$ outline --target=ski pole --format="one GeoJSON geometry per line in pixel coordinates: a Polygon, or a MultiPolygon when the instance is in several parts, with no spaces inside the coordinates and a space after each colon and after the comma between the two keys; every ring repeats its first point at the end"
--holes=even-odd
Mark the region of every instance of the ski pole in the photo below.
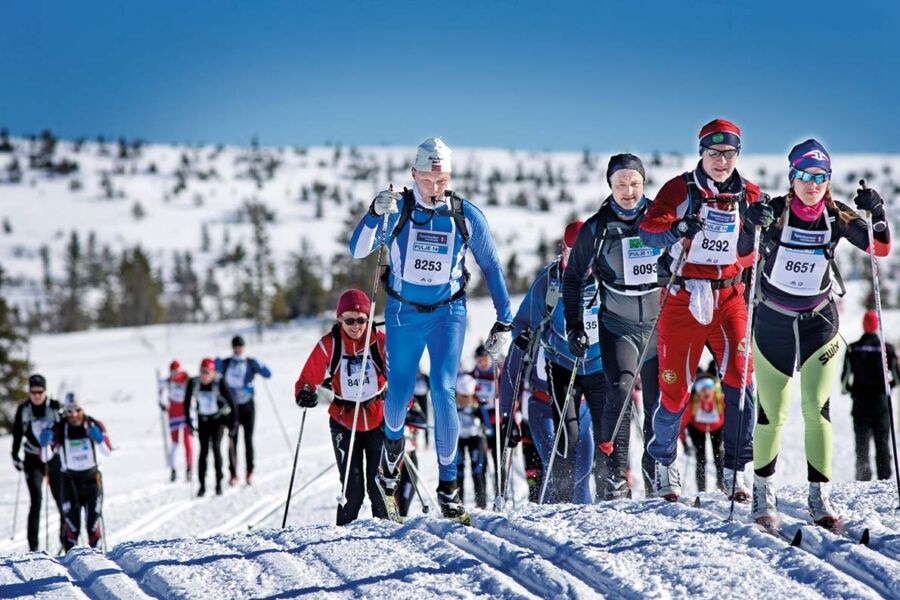
{"type": "Polygon", "coordinates": [[[21,485],[23,476],[19,476],[16,491],[14,511],[14,517],[12,523],[12,527],[10,536],[10,540],[13,540],[14,538],[17,523],[17,519],[19,504],[21,485]]]}
{"type": "MultiPolygon", "coordinates": [[[[889,379],[889,368],[887,355],[886,340],[884,333],[882,309],[880,295],[880,287],[877,264],[874,247],[874,231],[871,211],[866,211],[867,228],[870,260],[872,275],[873,292],[879,330],[879,337],[882,359],[884,389],[888,400],[888,411],[892,442],[895,480],[897,484],[898,496],[898,506],[896,510],[900,510],[900,469],[898,465],[897,446],[893,413],[891,389],[889,379]]],[[[867,189],[865,180],[861,179],[859,183],[863,190],[867,189]]]]}
{"type": "MultiPolygon", "coordinates": [[[[568,406],[571,400],[572,394],[577,372],[579,357],[576,357],[573,366],[566,392],[566,397],[560,415],[560,421],[555,435],[553,447],[551,449],[550,460],[549,460],[542,487],[539,504],[543,505],[548,483],[552,473],[552,469],[563,428],[565,424],[568,406]]],[[[556,400],[554,397],[554,406],[556,406],[556,400]]],[[[552,371],[552,366],[548,366],[552,371]]]]}
{"type": "Polygon", "coordinates": [[[295,451],[294,455],[293,464],[289,487],[282,524],[282,529],[286,527],[291,497],[292,497],[292,490],[295,478],[296,470],[301,442],[306,418],[307,413],[307,409],[303,408],[302,418],[295,451]]]}
{"type": "Polygon", "coordinates": [[[642,349],[635,367],[635,372],[613,430],[609,440],[598,445],[599,449],[606,455],[610,457],[614,449],[614,441],[623,422],[630,408],[632,395],[641,369],[650,346],[650,341],[656,331],[661,315],[671,293],[675,280],[688,252],[690,245],[689,240],[685,245],[675,264],[665,290],[665,296],[661,303],[659,312],[653,322],[646,343],[642,344],[642,349]]]}
{"type": "Polygon", "coordinates": [[[99,499],[100,511],[100,516],[99,516],[101,528],[101,548],[103,553],[107,554],[107,531],[105,510],[104,503],[104,491],[102,479],[102,474],[98,469],[97,474],[97,481],[100,495],[99,499]]]}
{"type": "MultiPolygon", "coordinates": [[[[410,468],[411,480],[421,503],[423,507],[423,513],[429,513],[429,506],[423,499],[419,484],[423,481],[418,470],[413,461],[409,460],[409,454],[405,453],[406,460],[404,462],[404,466],[410,468]]],[[[426,492],[429,502],[436,506],[437,502],[436,498],[426,488],[426,492]]]]}
{"type": "Polygon", "coordinates": [[[43,497],[44,504],[45,538],[45,547],[48,553],[50,553],[49,540],[49,502],[51,498],[49,479],[49,467],[45,466],[44,487],[44,499],[43,497]]]}
{"type": "MultiPolygon", "coordinates": [[[[390,213],[385,213],[382,222],[382,230],[378,255],[375,271],[371,301],[368,318],[368,324],[365,337],[365,341],[360,369],[352,426],[341,493],[337,500],[341,508],[347,504],[346,492],[349,478],[349,473],[352,462],[350,458],[352,456],[362,396],[363,384],[367,375],[367,367],[371,337],[374,327],[373,322],[380,276],[379,272],[386,243],[387,230],[390,213]]],[[[390,185],[388,190],[392,191],[394,186],[390,185]]]]}
{"type": "MultiPolygon", "coordinates": [[[[327,466],[297,489],[290,494],[292,498],[297,496],[311,485],[322,477],[333,468],[335,468],[335,463],[330,462],[327,466]]],[[[249,530],[255,529],[258,525],[266,520],[281,508],[285,504],[284,500],[273,507],[269,511],[252,523],[247,526],[249,530]]]]}
{"type": "Polygon", "coordinates": [[[292,445],[289,436],[277,407],[274,397],[270,390],[267,380],[263,377],[263,386],[272,405],[274,411],[281,431],[289,453],[292,445]]]}
{"type": "MultiPolygon", "coordinates": [[[[501,425],[499,392],[500,386],[500,375],[498,361],[496,357],[492,357],[494,378],[494,391],[495,437],[495,453],[494,457],[496,481],[496,490],[494,502],[495,511],[498,503],[502,502],[503,476],[504,464],[500,462],[505,459],[505,453],[501,451],[501,438],[500,431],[501,425]]],[[[509,418],[511,426],[514,416],[512,413],[509,418]]]]}
{"type": "MultiPolygon", "coordinates": [[[[732,487],[731,492],[729,515],[726,521],[734,521],[735,498],[737,479],[741,474],[738,469],[741,450],[741,441],[745,409],[746,386],[748,382],[750,358],[752,347],[752,339],[751,341],[753,316],[755,306],[756,282],[756,271],[758,267],[761,236],[761,228],[758,224],[754,229],[754,234],[750,280],[750,288],[748,296],[747,317],[744,340],[746,345],[739,391],[739,403],[737,436],[735,440],[732,487]]],[[[768,196],[763,194],[759,202],[767,202],[768,196]]]]}
{"type": "MultiPolygon", "coordinates": [[[[526,353],[521,360],[529,362],[518,369],[515,383],[513,386],[513,393],[509,416],[509,425],[504,433],[502,461],[501,464],[503,484],[502,492],[494,499],[494,511],[499,512],[503,510],[509,487],[510,470],[512,463],[512,459],[509,446],[513,421],[515,417],[517,405],[519,401],[520,389],[521,383],[523,379],[524,372],[530,363],[529,357],[534,346],[534,340],[530,340],[526,353]]],[[[508,373],[508,366],[504,369],[504,373],[508,373]]],[[[499,407],[499,394],[498,392],[497,401],[499,407]]],[[[509,358],[507,358],[507,366],[509,362],[509,358]]],[[[499,391],[499,382],[497,382],[498,388],[499,391]]]]}

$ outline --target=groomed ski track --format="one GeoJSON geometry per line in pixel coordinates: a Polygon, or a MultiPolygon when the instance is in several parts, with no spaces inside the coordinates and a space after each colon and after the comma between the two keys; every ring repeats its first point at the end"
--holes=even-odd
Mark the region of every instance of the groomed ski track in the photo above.
{"type": "MultiPolygon", "coordinates": [[[[133,541],[119,544],[106,555],[81,547],[59,560],[42,553],[8,555],[0,560],[0,597],[97,598],[279,598],[303,595],[320,598],[381,597],[623,598],[734,597],[848,598],[900,598],[900,562],[893,552],[898,538],[888,484],[874,483],[841,485],[835,497],[856,497],[844,513],[850,530],[865,523],[872,531],[871,547],[861,546],[849,537],[826,532],[795,516],[801,492],[793,488],[785,493],[785,524],[804,527],[804,542],[796,548],[748,523],[746,506],[737,506],[735,522],[725,522],[729,503],[718,493],[701,494],[701,508],[658,500],[624,501],[586,506],[524,506],[510,515],[473,510],[471,527],[419,515],[401,525],[367,519],[342,529],[323,525],[220,534],[207,538],[133,541]]],[[[272,505],[257,501],[220,524],[219,530],[241,531],[247,520],[272,505]]]]}

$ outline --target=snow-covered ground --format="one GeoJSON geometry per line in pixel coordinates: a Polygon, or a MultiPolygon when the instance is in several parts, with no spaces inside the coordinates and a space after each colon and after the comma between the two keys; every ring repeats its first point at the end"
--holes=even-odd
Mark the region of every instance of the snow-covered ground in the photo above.
{"type": "MultiPolygon", "coordinates": [[[[362,521],[343,530],[331,527],[339,487],[324,406],[312,410],[307,418],[294,497],[287,530],[279,530],[300,414],[292,401],[292,382],[325,324],[309,321],[267,331],[263,340],[254,339],[248,323],[165,326],[34,337],[32,348],[38,369],[48,375],[50,390],[75,390],[85,400],[87,412],[106,422],[116,450],[103,464],[109,554],[79,548],[64,558],[25,553],[26,492],[22,490],[16,531],[0,530],[0,597],[156,597],[177,598],[284,597],[308,593],[320,597],[687,597],[720,597],[727,592],[749,597],[900,597],[900,521],[893,482],[853,484],[853,453],[849,399],[834,391],[836,504],[847,519],[848,535],[859,536],[867,526],[873,538],[868,548],[806,526],[800,549],[746,525],[746,507],[739,507],[737,523],[722,522],[728,508],[718,493],[702,493],[702,509],[645,500],[581,507],[537,507],[521,502],[525,489],[521,476],[516,480],[517,508],[507,515],[475,513],[472,529],[421,516],[401,526],[371,520],[367,501],[362,521]],[[267,385],[259,384],[256,484],[227,489],[221,497],[196,498],[190,484],[167,482],[154,384],[155,372],[175,356],[193,372],[203,356],[224,353],[233,333],[247,334],[250,354],[264,360],[275,373],[267,385]],[[279,414],[290,440],[285,440],[278,422],[279,414]]],[[[799,403],[793,403],[779,463],[782,507],[794,529],[805,520],[805,471],[799,403]]],[[[466,356],[493,321],[489,301],[471,301],[466,356]]],[[[0,471],[0,522],[10,527],[15,506],[17,473],[11,469],[0,471]]],[[[850,340],[860,334],[858,299],[863,286],[854,285],[845,301],[843,332],[850,340]]],[[[436,486],[434,449],[425,449],[421,461],[428,490],[436,486]]],[[[51,518],[50,553],[57,551],[55,518],[51,518]]],[[[889,315],[889,331],[900,327],[900,315],[889,315]]],[[[422,514],[417,501],[411,514],[422,514]]]]}

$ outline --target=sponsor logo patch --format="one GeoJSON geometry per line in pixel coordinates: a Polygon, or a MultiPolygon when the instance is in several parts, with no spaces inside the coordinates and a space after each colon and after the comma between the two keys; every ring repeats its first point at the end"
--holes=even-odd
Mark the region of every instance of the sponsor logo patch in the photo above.
{"type": "Polygon", "coordinates": [[[725,138],[723,133],[717,133],[713,135],[712,139],[714,143],[719,143],[723,142],[725,138]]]}
{"type": "Polygon", "coordinates": [[[674,384],[677,380],[677,376],[674,371],[670,369],[667,369],[662,372],[661,376],[663,381],[668,384],[674,384]]]}

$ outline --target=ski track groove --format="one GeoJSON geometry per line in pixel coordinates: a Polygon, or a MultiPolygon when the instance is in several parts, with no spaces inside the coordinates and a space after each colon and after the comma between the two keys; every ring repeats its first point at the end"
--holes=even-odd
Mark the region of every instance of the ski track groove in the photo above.
{"type": "Polygon", "coordinates": [[[403,528],[413,528],[425,532],[454,546],[492,568],[515,580],[532,593],[540,597],[567,598],[578,598],[603,597],[600,593],[579,580],[573,575],[540,556],[532,549],[519,546],[482,530],[443,520],[426,517],[417,517],[403,524],[403,528]]]}
{"type": "Polygon", "coordinates": [[[16,582],[0,584],[0,597],[5,598],[21,597],[36,598],[86,600],[90,597],[81,589],[75,585],[72,575],[65,565],[53,559],[45,553],[31,553],[17,556],[7,561],[16,577],[16,582]]]}
{"type": "MultiPolygon", "coordinates": [[[[781,526],[803,529],[803,538],[799,549],[817,558],[824,564],[832,568],[846,578],[883,597],[890,598],[900,598],[900,563],[846,537],[832,533],[816,525],[810,525],[807,521],[794,519],[782,513],[781,526]],[[881,574],[877,573],[875,569],[881,570],[881,574]]],[[[729,510],[729,502],[723,499],[701,498],[701,508],[697,509],[692,507],[687,510],[701,511],[714,516],[727,517],[729,510]]],[[[735,512],[735,516],[744,521],[736,521],[736,525],[751,529],[755,527],[748,522],[747,507],[742,505],[740,513],[735,512]]]]}

